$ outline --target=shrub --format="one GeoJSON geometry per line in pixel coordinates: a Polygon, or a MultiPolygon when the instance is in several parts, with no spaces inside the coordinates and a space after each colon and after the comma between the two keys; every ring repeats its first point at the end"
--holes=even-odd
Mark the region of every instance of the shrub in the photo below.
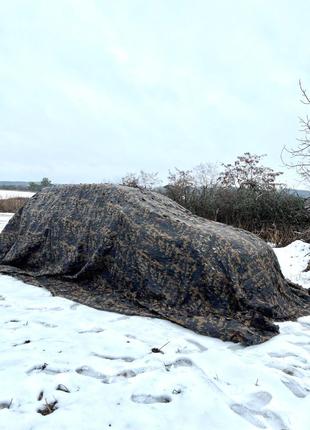
{"type": "Polygon", "coordinates": [[[213,185],[200,188],[191,188],[191,192],[187,191],[186,199],[182,198],[182,194],[172,193],[169,186],[165,188],[165,194],[195,214],[202,217],[227,224],[250,231],[258,235],[264,239],[283,246],[289,243],[299,237],[299,233],[309,225],[310,217],[304,207],[304,203],[303,199],[290,193],[284,189],[279,190],[273,189],[257,190],[259,189],[225,187],[217,185],[213,185]]]}
{"type": "Polygon", "coordinates": [[[247,152],[237,158],[233,164],[222,164],[223,170],[215,179],[215,165],[206,164],[194,169],[185,171],[177,169],[169,175],[168,182],[163,191],[166,195],[198,216],[248,230],[258,235],[264,239],[280,245],[285,245],[300,237],[300,233],[309,226],[310,215],[304,208],[304,199],[291,193],[276,182],[278,178],[282,173],[261,165],[262,155],[254,155],[247,152]]]}

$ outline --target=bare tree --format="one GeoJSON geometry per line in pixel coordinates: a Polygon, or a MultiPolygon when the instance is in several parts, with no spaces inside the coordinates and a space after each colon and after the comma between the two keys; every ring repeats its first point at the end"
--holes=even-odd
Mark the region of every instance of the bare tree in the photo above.
{"type": "Polygon", "coordinates": [[[140,171],[139,180],[140,184],[142,188],[147,189],[153,189],[161,185],[161,181],[158,176],[159,175],[158,172],[146,172],[142,170],[140,171]]]}
{"type": "Polygon", "coordinates": [[[128,173],[123,177],[121,179],[121,185],[122,185],[135,188],[139,188],[139,178],[137,174],[135,173],[128,173]]]}
{"type": "Polygon", "coordinates": [[[195,185],[199,187],[203,187],[210,186],[214,185],[217,181],[218,175],[219,175],[217,165],[213,163],[204,162],[206,163],[201,163],[193,168],[192,170],[192,174],[194,178],[195,185]]]}
{"type": "Polygon", "coordinates": [[[273,169],[260,165],[261,159],[266,155],[258,155],[247,152],[240,156],[239,155],[233,164],[223,164],[224,169],[221,173],[218,179],[219,184],[224,187],[266,190],[275,189],[277,185],[282,185],[276,182],[276,178],[282,174],[282,172],[275,172],[273,169]]]}
{"type": "MultiPolygon", "coordinates": [[[[295,168],[297,171],[306,182],[310,183],[310,119],[308,115],[304,118],[300,117],[299,119],[301,128],[300,127],[300,131],[303,137],[297,139],[298,145],[294,148],[287,148],[286,146],[283,148],[281,156],[282,160],[287,167],[295,168]],[[284,160],[284,153],[288,153],[291,159],[290,163],[284,160]]],[[[305,105],[310,105],[310,97],[300,81],[299,82],[299,86],[301,93],[301,103],[305,105]]]]}
{"type": "Polygon", "coordinates": [[[158,176],[158,172],[146,172],[142,170],[141,169],[140,173],[127,173],[121,180],[121,184],[126,186],[151,190],[160,185],[161,181],[158,176]]]}
{"type": "Polygon", "coordinates": [[[188,204],[191,199],[193,191],[195,187],[195,179],[192,170],[182,170],[175,168],[173,172],[169,170],[168,183],[166,186],[166,192],[169,197],[181,204],[185,206],[188,204]]]}

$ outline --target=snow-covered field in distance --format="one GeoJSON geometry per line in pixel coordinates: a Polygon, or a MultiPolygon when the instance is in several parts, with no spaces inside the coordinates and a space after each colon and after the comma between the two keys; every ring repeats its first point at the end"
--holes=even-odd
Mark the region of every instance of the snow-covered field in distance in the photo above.
{"type": "Polygon", "coordinates": [[[23,197],[27,198],[31,197],[36,193],[32,192],[25,191],[11,190],[4,190],[0,189],[0,199],[14,198],[17,197],[23,197]]]}
{"type": "MultiPolygon", "coordinates": [[[[52,297],[49,292],[1,274],[0,282],[0,430],[94,430],[105,429],[126,430],[242,430],[261,429],[284,430],[308,430],[310,419],[310,317],[301,318],[296,322],[280,323],[281,334],[263,344],[246,348],[239,345],[200,335],[167,321],[141,317],[132,317],[96,310],[59,297],[52,297]],[[57,409],[45,417],[37,411],[54,402],[57,409]],[[161,353],[153,353],[151,348],[164,346],[161,353]]],[[[295,242],[286,248],[276,249],[284,274],[310,287],[310,274],[302,274],[310,246],[301,242],[295,242]]],[[[1,213],[3,225],[5,215],[1,213]]]]}

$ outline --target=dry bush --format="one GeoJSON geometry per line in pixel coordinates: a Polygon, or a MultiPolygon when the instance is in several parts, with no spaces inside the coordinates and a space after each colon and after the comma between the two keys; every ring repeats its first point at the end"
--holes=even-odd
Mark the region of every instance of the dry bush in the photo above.
{"type": "Polygon", "coordinates": [[[198,188],[189,183],[184,184],[179,181],[174,181],[165,188],[165,194],[198,216],[227,224],[253,232],[266,241],[274,243],[280,246],[284,246],[295,240],[300,238],[301,232],[305,230],[310,223],[310,217],[308,212],[304,208],[304,203],[303,199],[290,193],[286,190],[268,189],[265,190],[227,187],[212,185],[198,188]]]}
{"type": "Polygon", "coordinates": [[[203,181],[200,180],[201,176],[200,169],[195,168],[185,171],[177,169],[169,175],[167,185],[160,191],[196,215],[211,220],[217,221],[253,232],[266,241],[274,243],[280,246],[284,246],[299,238],[304,230],[310,227],[310,214],[305,208],[304,199],[282,187],[275,181],[282,174],[260,164],[263,155],[254,155],[247,152],[241,156],[232,164],[223,165],[224,169],[214,181],[215,174],[210,175],[210,166],[206,165],[203,171],[203,181]]]}
{"type": "Polygon", "coordinates": [[[277,227],[276,225],[271,227],[265,227],[259,230],[251,231],[262,239],[277,246],[281,247],[286,246],[296,240],[300,239],[302,233],[298,231],[292,226],[283,226],[277,227]]]}
{"type": "Polygon", "coordinates": [[[13,197],[15,198],[0,199],[0,212],[14,213],[24,205],[28,199],[29,198],[19,197],[13,197]]]}

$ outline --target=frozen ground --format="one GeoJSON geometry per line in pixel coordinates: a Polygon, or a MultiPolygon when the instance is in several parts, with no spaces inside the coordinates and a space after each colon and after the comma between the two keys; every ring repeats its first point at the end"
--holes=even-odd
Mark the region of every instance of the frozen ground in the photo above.
{"type": "MultiPolygon", "coordinates": [[[[126,430],[248,430],[255,429],[292,430],[308,430],[310,419],[310,317],[301,318],[298,322],[280,323],[281,334],[261,345],[245,348],[239,345],[199,335],[166,321],[140,317],[132,317],[95,310],[68,300],[51,296],[49,292],[5,276],[0,277],[0,430],[97,430],[105,429],[126,430]],[[44,416],[37,411],[45,409],[50,413],[44,416]],[[152,352],[152,348],[161,348],[161,352],[152,352]]],[[[286,248],[276,250],[286,276],[310,286],[310,276],[300,274],[306,263],[305,255],[310,251],[310,246],[299,241],[286,248]]]]}
{"type": "Polygon", "coordinates": [[[25,191],[8,190],[4,190],[0,189],[0,199],[12,198],[17,197],[31,197],[36,193],[25,191]]]}

